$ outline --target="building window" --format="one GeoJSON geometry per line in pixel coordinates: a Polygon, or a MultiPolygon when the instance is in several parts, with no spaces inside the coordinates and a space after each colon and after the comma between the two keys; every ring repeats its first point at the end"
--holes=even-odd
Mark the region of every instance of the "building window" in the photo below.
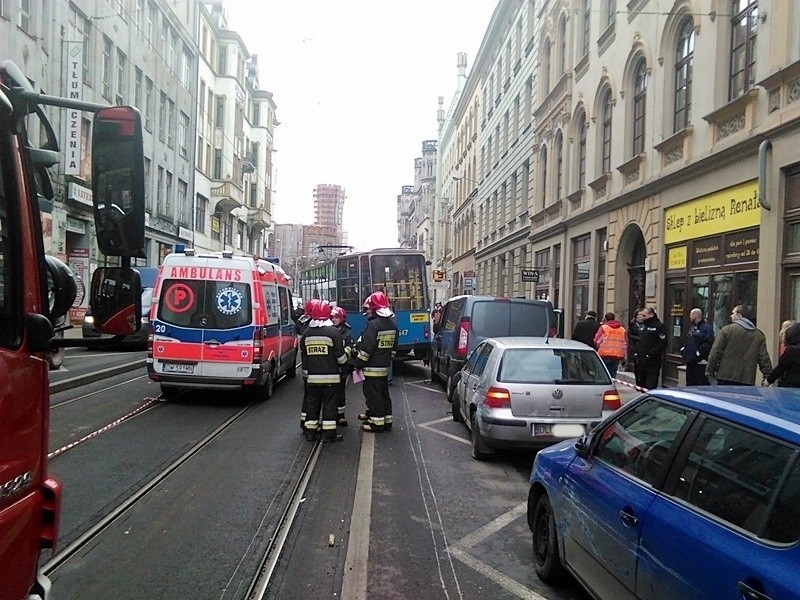
{"type": "Polygon", "coordinates": [[[169,148],[174,148],[174,134],[176,126],[176,106],[173,100],[168,100],[168,111],[167,134],[167,144],[169,148]]]}
{"type": "Polygon", "coordinates": [[[112,62],[113,58],[112,54],[113,50],[113,46],[111,41],[108,37],[104,36],[103,52],[102,59],[102,96],[111,101],[112,77],[112,62]]]}
{"type": "Polygon", "coordinates": [[[180,78],[181,84],[189,90],[191,82],[191,76],[192,56],[188,48],[184,47],[181,56],[181,61],[180,78]]]}
{"type": "Polygon", "coordinates": [[[573,300],[572,305],[574,312],[573,316],[576,321],[582,318],[589,309],[588,303],[589,299],[590,263],[590,235],[586,235],[573,239],[573,300]]]}
{"type": "Polygon", "coordinates": [[[30,0],[18,0],[18,7],[19,11],[18,16],[18,25],[26,34],[32,35],[31,25],[32,21],[31,16],[31,4],[30,0]]]}
{"type": "Polygon", "coordinates": [[[605,22],[606,28],[614,24],[616,13],[616,0],[606,0],[605,5],[605,22]]]}
{"type": "Polygon", "coordinates": [[[191,218],[191,212],[190,207],[188,204],[188,183],[180,179],[178,181],[178,190],[177,195],[179,225],[188,226],[191,218]]]}
{"type": "Polygon", "coordinates": [[[566,17],[562,16],[559,22],[558,39],[558,65],[557,74],[559,78],[565,73],[566,69],[567,42],[566,35],[566,17]]]}
{"type": "Polygon", "coordinates": [[[540,153],[540,172],[541,182],[540,186],[541,200],[541,208],[543,209],[546,205],[546,201],[547,179],[548,175],[547,166],[547,148],[543,146],[540,153]]]}
{"type": "Polygon", "coordinates": [[[142,105],[142,94],[143,74],[141,70],[137,67],[135,70],[134,91],[134,106],[141,109],[142,105]]]}
{"type": "Polygon", "coordinates": [[[583,6],[582,23],[583,27],[581,44],[582,48],[582,56],[587,56],[589,52],[590,42],[591,5],[591,0],[583,0],[583,6]]]}
{"type": "Polygon", "coordinates": [[[636,156],[644,151],[645,131],[646,98],[647,86],[647,70],[644,58],[640,59],[634,74],[633,122],[632,154],[636,156]]]}
{"type": "Polygon", "coordinates": [[[542,58],[542,79],[543,91],[545,96],[549,93],[550,89],[551,61],[551,45],[549,39],[545,39],[542,58]]]}
{"type": "Polygon", "coordinates": [[[144,126],[147,131],[152,132],[153,126],[152,122],[153,118],[153,95],[154,85],[152,80],[147,76],[145,79],[145,99],[144,122],[144,126]]]}
{"type": "Polygon", "coordinates": [[[222,178],[222,149],[215,149],[214,152],[213,179],[218,180],[222,178]]]}
{"type": "Polygon", "coordinates": [[[253,102],[253,126],[260,126],[260,102],[253,102]]]}
{"type": "Polygon", "coordinates": [[[151,186],[151,178],[150,180],[152,162],[150,158],[144,156],[144,177],[145,185],[144,189],[145,195],[145,204],[147,212],[151,213],[153,212],[152,201],[152,196],[150,188],[151,186]]]}
{"type": "Polygon", "coordinates": [[[607,89],[603,97],[602,108],[603,121],[602,124],[602,146],[601,173],[607,173],[611,171],[611,155],[612,133],[612,97],[611,90],[607,89]]]}
{"type": "Polygon", "coordinates": [[[181,111],[180,118],[180,126],[178,131],[179,153],[184,158],[188,158],[188,140],[190,133],[189,131],[190,127],[190,117],[181,111]]]}
{"type": "Polygon", "coordinates": [[[163,191],[164,173],[164,168],[159,166],[157,173],[156,208],[158,214],[165,214],[164,203],[163,191]]]}
{"type": "Polygon", "coordinates": [[[160,93],[159,116],[159,130],[158,137],[159,141],[164,142],[166,138],[166,130],[167,108],[167,99],[166,94],[162,91],[160,93]]]}
{"type": "Polygon", "coordinates": [[[577,182],[578,191],[584,189],[586,184],[586,161],[587,139],[587,126],[585,120],[585,115],[582,111],[577,118],[577,140],[578,144],[576,156],[577,166],[576,164],[577,182]]]}
{"type": "Polygon", "coordinates": [[[218,53],[217,70],[217,75],[226,75],[227,65],[227,50],[226,46],[220,45],[218,53]]]}
{"type": "Polygon", "coordinates": [[[166,183],[164,203],[165,209],[165,215],[171,217],[171,211],[172,203],[171,203],[173,192],[173,174],[167,170],[166,175],[166,183]]]}
{"type": "Polygon", "coordinates": [[[535,283],[535,298],[545,300],[549,298],[549,290],[550,274],[549,270],[550,256],[550,249],[546,249],[535,253],[534,262],[534,266],[539,274],[539,281],[535,283]]]}
{"type": "Polygon", "coordinates": [[[729,101],[739,97],[754,87],[755,77],[757,28],[758,24],[758,3],[754,0],[732,0],[731,48],[730,67],[729,101]]]}
{"type": "MultiPolygon", "coordinates": [[[[83,40],[83,62],[82,67],[84,84],[90,84],[91,45],[91,33],[92,29],[91,22],[74,8],[71,8],[70,31],[71,40],[83,40]]],[[[0,6],[2,6],[2,0],[0,0],[0,6]]],[[[2,16],[2,11],[0,11],[0,16],[2,16]]]]}
{"type": "Polygon", "coordinates": [[[122,106],[125,102],[125,97],[127,94],[127,62],[125,54],[118,50],[117,55],[117,77],[116,104],[122,106]]]}
{"type": "Polygon", "coordinates": [[[692,20],[687,18],[682,25],[679,30],[676,54],[674,88],[674,117],[673,132],[677,132],[687,127],[690,122],[691,93],[694,43],[694,30],[692,20]]]}
{"type": "Polygon", "coordinates": [[[554,307],[560,307],[560,287],[561,265],[561,244],[553,245],[553,297],[552,302],[554,307]]]}
{"type": "Polygon", "coordinates": [[[560,130],[556,134],[554,146],[555,158],[555,191],[556,189],[555,200],[562,199],[563,162],[563,136],[560,130]]]}
{"type": "Polygon", "coordinates": [[[208,206],[208,199],[199,194],[196,196],[195,219],[195,230],[205,235],[206,217],[208,206]]]}
{"type": "Polygon", "coordinates": [[[597,277],[597,291],[596,301],[598,305],[598,309],[601,314],[606,313],[605,305],[606,301],[605,292],[605,288],[607,256],[607,232],[605,228],[597,231],[597,246],[598,254],[597,277]]]}
{"type": "Polygon", "coordinates": [[[215,127],[222,128],[224,124],[225,100],[224,96],[216,96],[215,119],[215,127]]]}

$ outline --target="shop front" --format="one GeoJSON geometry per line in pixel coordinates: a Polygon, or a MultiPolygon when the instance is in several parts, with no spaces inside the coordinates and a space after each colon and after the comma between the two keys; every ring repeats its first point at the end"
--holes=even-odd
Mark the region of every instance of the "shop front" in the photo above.
{"type": "Polygon", "coordinates": [[[758,279],[760,204],[757,198],[757,180],[752,180],[675,206],[665,211],[665,314],[662,319],[668,331],[667,359],[663,378],[666,385],[683,384],[681,351],[690,322],[689,313],[694,308],[700,308],[716,333],[730,322],[730,315],[733,307],[741,304],[750,306],[757,316],[757,291],[758,279]]]}

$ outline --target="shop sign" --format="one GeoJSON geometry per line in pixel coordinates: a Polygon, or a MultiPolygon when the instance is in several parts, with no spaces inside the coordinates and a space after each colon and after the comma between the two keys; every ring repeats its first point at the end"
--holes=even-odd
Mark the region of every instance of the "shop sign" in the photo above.
{"type": "Polygon", "coordinates": [[[178,231],[178,237],[186,241],[192,241],[193,237],[193,231],[183,226],[179,226],[178,231]]]}
{"type": "Polygon", "coordinates": [[[469,289],[474,289],[475,287],[475,278],[473,277],[465,277],[464,276],[463,281],[464,288],[469,289]]]}
{"type": "Polygon", "coordinates": [[[522,282],[539,282],[539,273],[537,270],[529,269],[521,269],[522,282]]]}
{"type": "MultiPolygon", "coordinates": [[[[80,110],[74,108],[67,110],[66,121],[66,134],[64,138],[63,148],[65,158],[64,175],[80,175],[81,156],[82,114],[80,110]]],[[[82,101],[83,75],[83,51],[84,41],[71,41],[66,43],[65,69],[69,100],[82,101]]]]}
{"type": "Polygon", "coordinates": [[[722,242],[721,236],[697,241],[692,244],[692,268],[697,268],[719,266],[722,264],[722,254],[721,250],[722,242]]]}
{"type": "Polygon", "coordinates": [[[92,190],[71,181],[68,185],[68,198],[75,201],[93,208],[93,194],[92,190]]]}
{"type": "Polygon", "coordinates": [[[761,206],[758,200],[758,183],[756,179],[684,203],[665,211],[665,231],[664,242],[668,244],[760,226],[761,206]]]}
{"type": "Polygon", "coordinates": [[[758,230],[751,230],[747,231],[733,233],[725,236],[725,264],[737,263],[757,262],[759,258],[759,234],[758,230]]]}
{"type": "Polygon", "coordinates": [[[65,226],[67,231],[83,235],[86,233],[86,222],[82,220],[71,217],[66,217],[66,222],[65,226]]]}
{"type": "Polygon", "coordinates": [[[687,263],[687,247],[686,245],[668,249],[668,262],[667,267],[669,270],[676,269],[686,269],[687,263]]]}

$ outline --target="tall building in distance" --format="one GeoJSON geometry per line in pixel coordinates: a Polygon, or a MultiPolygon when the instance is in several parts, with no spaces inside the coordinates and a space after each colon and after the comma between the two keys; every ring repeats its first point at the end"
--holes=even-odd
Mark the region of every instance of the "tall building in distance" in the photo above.
{"type": "Polygon", "coordinates": [[[343,221],[343,212],[345,197],[345,190],[341,186],[334,184],[318,184],[313,192],[315,217],[314,225],[332,227],[341,230],[343,221]]]}

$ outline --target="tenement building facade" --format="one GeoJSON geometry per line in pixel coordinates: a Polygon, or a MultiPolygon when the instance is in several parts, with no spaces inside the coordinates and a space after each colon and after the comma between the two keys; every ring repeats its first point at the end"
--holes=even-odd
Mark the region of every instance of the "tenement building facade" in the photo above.
{"type": "MultiPolygon", "coordinates": [[[[692,308],[699,306],[717,331],[728,322],[733,305],[744,304],[754,307],[758,327],[765,332],[774,361],[781,320],[800,317],[800,90],[800,3],[747,0],[675,1],[668,9],[652,0],[547,0],[534,2],[511,0],[499,4],[469,78],[481,89],[478,132],[480,151],[474,178],[478,183],[473,202],[476,214],[476,293],[546,297],[564,309],[566,334],[586,310],[612,311],[626,324],[645,305],[653,306],[669,331],[666,381],[677,381],[680,352],[692,308]],[[515,237],[523,219],[524,238],[515,237]]],[[[442,182],[453,176],[445,168],[458,158],[443,157],[442,182]]],[[[468,127],[467,111],[454,129],[468,127]]]]}

